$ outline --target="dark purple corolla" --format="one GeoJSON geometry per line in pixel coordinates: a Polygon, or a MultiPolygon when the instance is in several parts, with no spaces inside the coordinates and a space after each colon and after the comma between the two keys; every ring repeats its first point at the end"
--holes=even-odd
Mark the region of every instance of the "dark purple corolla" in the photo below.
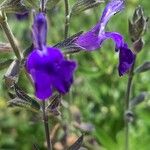
{"type": "Polygon", "coordinates": [[[107,5],[103,12],[102,17],[101,17],[99,22],[89,31],[81,35],[75,42],[76,45],[82,49],[92,51],[97,49],[100,48],[103,42],[108,39],[112,39],[115,43],[115,48],[116,52],[119,52],[119,63],[118,67],[119,75],[121,76],[123,75],[129,70],[133,63],[135,55],[132,52],[128,47],[128,46],[124,41],[124,40],[123,36],[116,32],[107,32],[106,33],[105,28],[110,18],[117,13],[121,11],[124,7],[124,1],[122,0],[111,0],[107,5]]]}
{"type": "Polygon", "coordinates": [[[15,14],[16,18],[19,20],[24,20],[28,19],[29,15],[29,12],[26,12],[22,14],[15,14]]]}
{"type": "Polygon", "coordinates": [[[68,92],[70,87],[73,82],[73,74],[75,70],[77,64],[73,61],[66,60],[60,50],[56,48],[52,47],[46,46],[47,26],[47,21],[44,13],[39,13],[35,16],[34,21],[34,23],[32,27],[33,41],[34,45],[34,49],[32,53],[30,53],[26,61],[26,66],[27,70],[32,77],[35,85],[35,96],[41,100],[44,100],[52,95],[52,90],[56,90],[59,92],[64,94],[64,93],[68,92]]]}

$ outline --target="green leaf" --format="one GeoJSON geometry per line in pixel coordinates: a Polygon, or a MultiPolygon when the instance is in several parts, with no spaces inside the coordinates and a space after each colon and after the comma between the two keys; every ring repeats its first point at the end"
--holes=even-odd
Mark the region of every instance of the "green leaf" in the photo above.
{"type": "Polygon", "coordinates": [[[83,135],[79,137],[75,143],[68,148],[68,150],[80,150],[78,149],[82,146],[83,140],[83,135]]]}
{"type": "Polygon", "coordinates": [[[0,6],[0,10],[3,11],[5,11],[7,13],[13,13],[11,12],[16,13],[23,13],[27,11],[27,9],[23,3],[22,4],[22,0],[5,0],[0,6]]]}
{"type": "Polygon", "coordinates": [[[71,15],[75,15],[80,13],[81,12],[86,10],[97,6],[101,3],[105,1],[103,0],[77,0],[77,1],[73,6],[71,10],[71,15]]]}
{"type": "Polygon", "coordinates": [[[146,62],[140,66],[135,69],[134,73],[138,74],[139,73],[145,72],[150,70],[150,61],[148,61],[146,62]]]}

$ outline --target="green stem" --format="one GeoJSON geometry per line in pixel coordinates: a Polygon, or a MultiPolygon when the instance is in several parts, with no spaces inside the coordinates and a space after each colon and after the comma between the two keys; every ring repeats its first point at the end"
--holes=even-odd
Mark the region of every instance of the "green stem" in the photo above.
{"type": "MultiPolygon", "coordinates": [[[[64,35],[64,39],[68,38],[69,28],[70,20],[69,5],[69,1],[68,0],[64,0],[65,8],[65,26],[64,35]]],[[[72,89],[70,89],[69,96],[69,104],[71,104],[72,96],[72,89]]],[[[65,54],[67,59],[70,59],[71,54],[70,56],[71,53],[66,54],[68,53],[63,53],[65,54]]],[[[70,114],[69,118],[70,120],[71,116],[70,114]]],[[[71,114],[70,112],[68,113],[71,114]]]]}
{"type": "Polygon", "coordinates": [[[2,28],[4,31],[8,39],[15,54],[19,61],[21,61],[22,57],[21,58],[21,53],[16,43],[15,42],[15,38],[12,32],[11,31],[11,30],[7,22],[7,18],[5,13],[4,12],[0,19],[0,23],[2,28]]]}
{"type": "Polygon", "coordinates": [[[126,115],[126,113],[129,109],[129,103],[131,91],[132,83],[134,75],[133,73],[136,59],[136,57],[130,71],[129,70],[128,81],[126,92],[125,105],[125,150],[129,150],[129,123],[128,119],[126,115]]]}
{"type": "Polygon", "coordinates": [[[48,117],[45,112],[45,100],[41,101],[43,102],[43,108],[42,106],[43,110],[43,118],[45,130],[46,137],[47,145],[47,150],[52,150],[52,146],[50,137],[49,128],[48,121],[48,117]]]}
{"type": "Polygon", "coordinates": [[[68,36],[69,30],[70,17],[69,10],[69,4],[68,0],[64,0],[65,6],[65,30],[64,34],[65,32],[64,36],[65,40],[68,36]]]}

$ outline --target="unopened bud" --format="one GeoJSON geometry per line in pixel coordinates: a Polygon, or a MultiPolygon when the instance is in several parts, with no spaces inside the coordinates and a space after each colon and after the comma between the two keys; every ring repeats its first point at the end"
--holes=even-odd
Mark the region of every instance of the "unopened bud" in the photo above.
{"type": "Polygon", "coordinates": [[[125,112],[125,120],[128,122],[133,122],[134,118],[134,115],[132,111],[129,110],[125,112]]]}
{"type": "Polygon", "coordinates": [[[133,49],[135,53],[139,53],[142,49],[144,44],[143,40],[141,38],[137,40],[133,43],[133,49]]]}
{"type": "Polygon", "coordinates": [[[135,10],[133,16],[132,21],[135,22],[142,16],[143,16],[144,13],[142,8],[140,7],[142,6],[138,6],[135,10]]]}
{"type": "Polygon", "coordinates": [[[144,16],[144,14],[143,10],[139,5],[135,10],[134,14],[131,21],[129,21],[129,31],[132,41],[134,42],[140,38],[141,38],[141,37],[145,31],[146,30],[148,18],[144,16]]]}

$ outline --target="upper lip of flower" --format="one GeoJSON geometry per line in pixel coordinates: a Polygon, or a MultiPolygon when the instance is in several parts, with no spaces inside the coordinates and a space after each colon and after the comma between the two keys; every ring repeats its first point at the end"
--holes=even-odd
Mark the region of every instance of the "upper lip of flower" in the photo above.
{"type": "Polygon", "coordinates": [[[42,50],[45,45],[46,45],[47,33],[47,23],[45,14],[42,12],[41,12],[37,15],[35,15],[34,22],[32,26],[32,33],[34,48],[36,48],[42,50]]]}

